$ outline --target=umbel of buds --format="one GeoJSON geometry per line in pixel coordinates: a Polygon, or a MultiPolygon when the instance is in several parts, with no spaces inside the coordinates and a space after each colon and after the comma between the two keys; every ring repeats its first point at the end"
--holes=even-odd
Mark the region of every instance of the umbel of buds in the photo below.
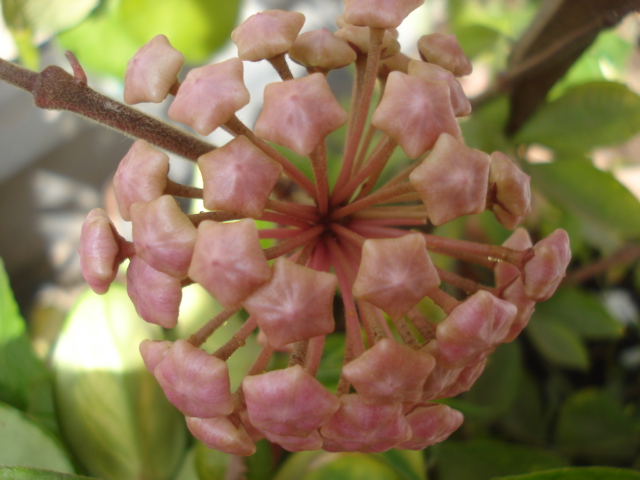
{"type": "Polygon", "coordinates": [[[177,81],[183,58],[162,35],[145,45],[128,64],[124,97],[127,102],[159,102],[174,94],[168,115],[204,136],[221,127],[235,137],[221,148],[206,147],[192,136],[168,132],[136,141],[118,168],[114,182],[121,215],[132,222],[132,243],[121,237],[102,210],[91,211],[83,227],[80,250],[83,272],[94,291],[105,293],[121,261],[130,258],[127,275],[128,293],[142,319],[172,329],[178,322],[183,286],[200,283],[225,309],[188,338],[170,342],[145,341],[140,348],[146,364],[170,400],[185,416],[191,432],[209,447],[237,455],[252,455],[255,441],[264,437],[290,451],[310,450],[380,452],[391,448],[422,449],[446,438],[463,423],[461,413],[437,401],[467,391],[482,372],[488,357],[499,344],[512,341],[526,326],[537,302],[549,299],[561,281],[570,260],[569,236],[560,229],[534,244],[525,229],[517,228],[530,209],[529,179],[505,153],[483,153],[464,144],[456,117],[470,114],[470,104],[455,77],[471,73],[471,66],[453,36],[427,35],[419,41],[420,60],[400,54],[395,29],[421,0],[347,0],[336,33],[323,30],[302,33],[303,14],[272,10],[251,16],[232,33],[239,57],[190,70],[182,82],[177,81]],[[489,245],[433,235],[430,227],[488,210],[513,234],[503,245],[489,245]],[[264,106],[252,129],[244,125],[235,114],[251,100],[243,81],[243,61],[270,61],[283,80],[265,86],[264,106]],[[344,304],[344,363],[336,391],[330,391],[316,379],[326,336],[335,332],[334,301],[344,304]],[[204,189],[176,184],[168,179],[169,157],[155,146],[177,145],[198,163],[204,189]],[[263,345],[242,385],[232,393],[226,360],[259,330],[263,345]],[[441,268],[433,263],[433,252],[492,270],[492,286],[441,268]],[[210,334],[242,308],[249,318],[225,345],[211,353],[201,347],[210,334]],[[353,68],[355,78],[349,113],[335,97],[326,78],[333,69],[353,68]],[[345,125],[346,131],[340,171],[335,182],[328,181],[326,138],[345,125]],[[408,166],[379,186],[385,166],[396,149],[406,157],[408,166]],[[207,211],[186,215],[174,197],[201,198],[207,211]],[[306,177],[282,152],[289,150],[309,159],[313,178],[306,177]],[[289,367],[267,372],[269,360],[276,350],[290,352],[289,367]],[[443,321],[434,321],[419,305],[426,299],[442,311],[443,321]],[[309,73],[294,79],[287,58],[305,66],[309,73]],[[297,193],[290,198],[273,194],[279,182],[297,193]],[[375,87],[380,89],[379,102],[371,107],[375,87]],[[272,239],[272,247],[262,248],[263,239],[272,239]]]}

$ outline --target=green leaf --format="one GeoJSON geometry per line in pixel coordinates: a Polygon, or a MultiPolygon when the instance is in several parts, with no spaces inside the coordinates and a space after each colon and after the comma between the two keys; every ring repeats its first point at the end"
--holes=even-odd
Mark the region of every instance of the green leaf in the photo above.
{"type": "Polygon", "coordinates": [[[632,418],[622,407],[618,400],[608,393],[597,389],[585,389],[575,393],[565,401],[559,413],[556,435],[556,444],[559,450],[594,463],[631,460],[640,448],[640,442],[635,431],[632,418]]]}
{"type": "Polygon", "coordinates": [[[517,395],[512,404],[512,408],[499,419],[501,426],[508,435],[522,442],[540,446],[545,444],[548,433],[548,427],[552,412],[548,405],[548,402],[543,401],[543,398],[539,383],[530,375],[524,373],[517,390],[517,395]]]}
{"type": "Polygon", "coordinates": [[[549,300],[536,306],[536,314],[549,320],[563,324],[583,338],[589,340],[619,339],[624,333],[624,327],[610,315],[594,294],[574,288],[562,288],[549,300]]]}
{"type": "Polygon", "coordinates": [[[501,151],[508,151],[510,144],[504,133],[504,126],[507,118],[509,106],[507,97],[501,96],[483,105],[478,109],[468,118],[463,120],[460,125],[466,144],[472,147],[486,152],[501,151]]]}
{"type": "Polygon", "coordinates": [[[616,468],[606,467],[575,467],[573,468],[564,468],[552,470],[544,472],[513,476],[495,478],[494,480],[640,480],[640,472],[616,468]]]}
{"type": "Polygon", "coordinates": [[[448,441],[434,446],[436,463],[439,480],[488,480],[496,476],[531,472],[566,466],[568,462],[561,456],[554,452],[538,448],[514,445],[509,443],[489,439],[484,440],[475,440],[468,442],[448,441]]]}
{"type": "Polygon", "coordinates": [[[418,451],[392,449],[373,456],[379,457],[399,475],[402,480],[426,480],[426,467],[422,453],[418,451]]]}
{"type": "Polygon", "coordinates": [[[640,97],[621,84],[610,82],[595,82],[577,86],[569,90],[560,98],[542,106],[523,127],[516,136],[516,141],[527,143],[539,143],[560,152],[571,154],[585,154],[597,147],[622,143],[640,130],[640,97]]]}
{"type": "Polygon", "coordinates": [[[97,480],[92,477],[81,476],[68,474],[47,470],[31,468],[15,467],[11,466],[7,467],[0,466],[0,480],[97,480]]]}
{"type": "Polygon", "coordinates": [[[35,355],[26,330],[26,325],[20,314],[10,286],[8,277],[4,268],[4,264],[0,258],[0,400],[28,413],[49,427],[52,431],[56,431],[55,417],[54,413],[51,375],[41,360],[35,355]]]}
{"type": "Polygon", "coordinates": [[[146,369],[139,352],[139,343],[145,339],[161,339],[161,328],[146,323],[139,319],[127,295],[125,287],[114,283],[107,294],[100,296],[88,291],[82,295],[73,309],[59,338],[53,357],[56,385],[56,397],[62,430],[71,449],[90,474],[109,480],[118,480],[128,478],[144,478],[148,480],[168,480],[173,477],[185,452],[186,444],[186,433],[183,416],[168,402],[157,382],[146,369]]]}
{"type": "Polygon", "coordinates": [[[16,408],[0,403],[0,465],[7,465],[40,468],[55,470],[67,473],[75,473],[73,467],[65,451],[54,436],[31,420],[16,408]]]}
{"type": "Polygon", "coordinates": [[[356,453],[340,453],[330,460],[314,466],[301,480],[324,480],[328,479],[337,480],[399,480],[403,477],[398,476],[389,466],[372,456],[356,453]]]}
{"type": "Polygon", "coordinates": [[[572,369],[586,370],[589,364],[588,354],[585,346],[582,340],[578,334],[563,324],[543,316],[536,311],[526,331],[530,339],[541,355],[549,361],[559,366],[572,369]]]}
{"type": "Polygon", "coordinates": [[[526,170],[532,177],[533,185],[555,203],[570,213],[577,215],[600,231],[612,232],[624,239],[640,237],[640,201],[609,173],[598,170],[589,162],[582,160],[559,159],[555,163],[532,165],[527,165],[526,170]]]}

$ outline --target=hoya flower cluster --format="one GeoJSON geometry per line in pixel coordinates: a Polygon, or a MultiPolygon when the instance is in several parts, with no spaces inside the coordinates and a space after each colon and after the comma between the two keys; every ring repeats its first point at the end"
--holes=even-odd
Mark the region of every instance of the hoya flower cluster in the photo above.
{"type": "Polygon", "coordinates": [[[128,65],[124,97],[128,103],[161,101],[173,94],[169,117],[205,136],[220,127],[235,136],[228,144],[200,155],[197,162],[203,181],[203,190],[168,181],[168,155],[139,139],[120,164],[114,180],[121,216],[132,223],[132,242],[124,241],[101,209],[90,213],[83,227],[80,251],[85,278],[97,293],[106,292],[122,259],[130,258],[127,277],[129,295],[142,319],[170,329],[178,324],[182,287],[197,282],[226,309],[189,338],[170,342],[145,341],[140,348],[148,369],[154,374],[170,401],[185,414],[190,431],[209,447],[239,455],[252,455],[255,441],[264,437],[290,451],[309,450],[380,452],[391,448],[421,449],[447,438],[462,423],[462,414],[436,401],[468,390],[482,372],[488,356],[500,343],[512,341],[527,324],[536,303],[550,297],[563,277],[570,258],[568,236],[560,229],[533,246],[527,231],[517,227],[530,209],[529,178],[504,154],[477,151],[465,145],[456,117],[470,114],[470,104],[455,77],[471,73],[471,65],[452,36],[426,35],[419,40],[420,60],[412,60],[399,51],[396,28],[422,0],[347,0],[335,34],[325,29],[299,34],[305,21],[303,14],[272,10],[251,16],[232,33],[239,57],[191,70],[181,84],[177,78],[184,58],[160,35],[140,50],[128,65]],[[513,235],[500,247],[427,234],[428,228],[489,209],[513,235]],[[264,106],[252,129],[234,114],[251,100],[243,81],[243,61],[270,61],[283,80],[265,86],[264,106]],[[334,301],[344,304],[345,344],[344,362],[337,391],[329,391],[316,378],[326,336],[335,330],[334,301]],[[231,392],[226,360],[259,330],[263,348],[239,389],[231,392]],[[495,282],[487,286],[434,265],[432,252],[493,269],[495,282]],[[208,336],[241,308],[250,316],[230,340],[215,353],[200,348],[208,336]],[[350,108],[347,113],[332,93],[326,78],[332,69],[353,68],[355,78],[350,108]],[[347,125],[340,172],[335,182],[328,182],[326,137],[347,125]],[[379,187],[378,181],[393,152],[401,149],[410,166],[379,187]],[[313,181],[296,168],[273,144],[309,158],[313,181]],[[174,197],[201,198],[207,211],[189,215],[182,211],[174,197]],[[274,189],[285,178],[297,187],[299,202],[275,197],[274,189]],[[435,323],[417,305],[428,298],[444,312],[444,320],[435,323]],[[291,352],[288,368],[266,371],[275,350],[291,352]],[[289,60],[306,66],[308,74],[295,79],[289,68],[289,60]],[[260,239],[275,239],[272,247],[262,248],[260,239]],[[255,220],[269,221],[270,228],[258,229],[255,220]],[[375,88],[380,88],[379,102],[372,106],[375,88]],[[462,292],[456,298],[445,291],[462,292]]]}

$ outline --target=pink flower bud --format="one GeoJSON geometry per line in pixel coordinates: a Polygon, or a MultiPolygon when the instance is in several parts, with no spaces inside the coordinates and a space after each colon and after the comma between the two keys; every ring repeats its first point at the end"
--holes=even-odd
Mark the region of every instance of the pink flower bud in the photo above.
{"type": "Polygon", "coordinates": [[[409,62],[407,71],[409,75],[428,81],[445,81],[449,87],[451,103],[455,116],[458,117],[469,115],[471,112],[471,105],[460,84],[451,72],[435,64],[412,60],[414,61],[409,62]]]}
{"type": "Polygon", "coordinates": [[[316,430],[303,437],[285,436],[268,433],[266,437],[270,442],[275,443],[279,445],[286,450],[292,452],[319,450],[323,445],[323,439],[317,430],[316,430]]]}
{"type": "Polygon", "coordinates": [[[242,382],[249,418],[252,424],[269,438],[271,434],[289,437],[307,437],[319,428],[339,408],[339,402],[336,396],[330,393],[322,384],[303,369],[299,364],[282,370],[277,370],[262,374],[246,377],[242,382]]]}
{"type": "Polygon", "coordinates": [[[407,16],[414,10],[423,4],[425,0],[344,0],[345,6],[343,19],[346,23],[355,25],[389,29],[398,27],[407,16]]]}
{"type": "Polygon", "coordinates": [[[177,324],[180,304],[182,297],[182,284],[180,280],[174,277],[158,271],[152,268],[135,254],[131,259],[127,272],[127,292],[134,305],[139,316],[146,321],[167,328],[174,328],[177,324]]]}
{"type": "Polygon", "coordinates": [[[411,438],[411,429],[403,414],[401,403],[382,404],[376,403],[368,403],[361,395],[353,394],[340,396],[340,407],[322,427],[320,433],[324,439],[323,449],[330,452],[345,451],[357,451],[365,453],[376,453],[385,451],[411,438]]]}
{"type": "Polygon", "coordinates": [[[271,277],[271,270],[265,257],[259,241],[257,229],[254,221],[250,219],[245,219],[237,222],[223,223],[218,223],[208,220],[200,223],[191,263],[188,273],[189,277],[200,284],[227,309],[238,305],[271,277]]]}
{"type": "Polygon", "coordinates": [[[191,126],[198,134],[207,135],[225,123],[240,109],[249,103],[250,95],[243,82],[243,62],[237,58],[232,58],[223,62],[194,69],[190,71],[167,112],[172,120],[191,126]]]}
{"type": "Polygon", "coordinates": [[[450,71],[457,76],[469,75],[472,71],[472,65],[464,53],[457,40],[455,35],[446,35],[437,33],[433,33],[420,38],[418,42],[418,48],[422,59],[427,62],[436,64],[450,71]]]}
{"type": "Polygon", "coordinates": [[[432,150],[421,164],[411,172],[410,179],[411,183],[420,196],[426,208],[429,219],[434,225],[441,225],[461,216],[480,213],[485,210],[490,163],[490,158],[488,154],[468,147],[448,133],[442,133],[435,144],[432,150]]]}
{"type": "Polygon", "coordinates": [[[254,454],[256,450],[255,445],[247,433],[244,427],[238,420],[234,421],[232,416],[220,416],[209,418],[200,418],[186,416],[186,422],[187,426],[192,434],[209,448],[217,450],[228,454],[242,456],[249,456],[254,454]]]}
{"type": "Polygon", "coordinates": [[[451,398],[469,390],[484,371],[487,361],[486,357],[475,363],[473,363],[462,368],[457,376],[456,380],[449,385],[448,388],[440,393],[439,397],[444,398],[451,398]]]}
{"type": "Polygon", "coordinates": [[[131,221],[130,208],[133,203],[142,201],[147,202],[152,201],[162,196],[166,187],[169,169],[169,157],[164,153],[154,148],[147,142],[143,140],[137,140],[120,163],[113,179],[116,198],[122,218],[127,221],[131,221]]]}
{"type": "MultiPolygon", "coordinates": [[[[364,27],[351,25],[345,25],[335,32],[336,36],[346,41],[355,51],[361,55],[367,55],[369,50],[370,32],[368,27],[364,27]]],[[[397,31],[387,29],[384,33],[382,43],[380,50],[380,59],[388,58],[400,52],[400,45],[397,39],[397,31]]]]}
{"type": "Polygon", "coordinates": [[[549,299],[553,294],[566,274],[566,269],[571,259],[571,253],[568,233],[562,229],[558,229],[532,247],[535,255],[524,267],[524,284],[525,294],[531,299],[539,302],[549,299]]]}
{"type": "MultiPolygon", "coordinates": [[[[494,274],[496,287],[501,288],[509,284],[520,275],[520,270],[513,264],[506,262],[498,262],[494,268],[494,274]]],[[[502,245],[505,247],[518,251],[524,251],[532,247],[532,242],[528,232],[523,228],[516,229],[502,245]]]]}
{"type": "Polygon", "coordinates": [[[524,218],[530,210],[531,202],[530,177],[523,172],[503,152],[493,152],[489,178],[490,191],[494,194],[492,209],[497,219],[507,228],[513,230],[524,218]]]}
{"type": "Polygon", "coordinates": [[[265,89],[263,108],[255,124],[254,131],[257,135],[267,140],[289,148],[299,155],[304,156],[310,155],[317,145],[330,133],[346,123],[348,116],[333,95],[324,74],[316,73],[302,78],[268,84],[265,89]]]}
{"type": "Polygon", "coordinates": [[[450,96],[450,89],[446,82],[430,82],[396,71],[389,74],[384,92],[381,101],[375,110],[372,117],[372,124],[398,143],[410,158],[415,159],[431,148],[442,133],[447,133],[455,137],[460,136],[461,132],[453,111],[450,96]]]}
{"type": "Polygon", "coordinates": [[[204,207],[210,210],[224,210],[255,218],[261,217],[270,195],[282,173],[282,167],[259,149],[244,136],[238,136],[229,143],[202,156],[198,160],[198,165],[203,177],[204,191],[204,207]]]}
{"type": "Polygon", "coordinates": [[[186,278],[192,256],[197,234],[196,228],[180,209],[176,201],[170,195],[165,195],[151,202],[138,202],[132,205],[130,210],[133,224],[132,234],[136,252],[145,262],[154,269],[180,279],[186,278]]]}
{"type": "Polygon", "coordinates": [[[392,318],[399,318],[403,316],[421,300],[430,289],[437,287],[440,283],[440,279],[426,249],[426,244],[422,235],[416,233],[393,239],[369,239],[365,241],[362,250],[362,258],[356,279],[353,286],[353,294],[355,298],[369,302],[388,313],[392,318]]]}
{"type": "Polygon", "coordinates": [[[184,414],[191,417],[208,418],[232,414],[234,407],[230,391],[229,373],[226,362],[210,355],[185,340],[177,340],[163,359],[159,362],[154,370],[154,374],[168,399],[184,414]]]}
{"type": "Polygon", "coordinates": [[[337,285],[336,275],[318,271],[299,265],[280,256],[274,263],[272,279],[244,301],[244,308],[256,318],[258,325],[264,332],[270,344],[274,347],[281,347],[290,343],[330,333],[334,330],[333,299],[337,285]]]}
{"type": "Polygon", "coordinates": [[[305,32],[297,38],[289,51],[289,56],[295,61],[311,69],[327,70],[338,69],[355,62],[357,56],[354,50],[350,47],[346,41],[330,32],[326,28],[305,32]]]}
{"type": "Polygon", "coordinates": [[[143,340],[140,345],[139,348],[145,366],[150,373],[153,374],[156,367],[164,358],[170,350],[173,344],[172,342],[167,341],[147,340],[143,340]]]}
{"type": "Polygon", "coordinates": [[[407,441],[400,444],[397,448],[401,449],[420,450],[443,441],[462,425],[463,419],[462,413],[443,404],[428,404],[430,405],[420,406],[416,408],[410,413],[406,417],[412,431],[412,437],[407,441]]]}
{"type": "Polygon", "coordinates": [[[480,290],[453,309],[449,315],[437,326],[436,335],[441,357],[444,362],[453,366],[464,366],[476,363],[487,356],[504,340],[510,329],[518,309],[512,304],[504,300],[499,299],[486,291],[480,290]]]}
{"type": "Polygon", "coordinates": [[[280,10],[267,10],[253,15],[236,27],[231,34],[231,38],[238,48],[238,55],[241,60],[256,61],[272,58],[289,50],[305,22],[305,18],[303,14],[296,12],[291,12],[280,10]]]}
{"type": "Polygon", "coordinates": [[[435,366],[435,358],[429,354],[417,351],[392,339],[384,338],[357,358],[344,366],[342,372],[344,376],[353,386],[360,395],[368,400],[380,403],[409,402],[417,402],[421,398],[424,382],[435,366]]]}
{"type": "Polygon", "coordinates": [[[89,212],[82,226],[78,252],[80,256],[80,262],[83,276],[93,291],[99,294],[105,294],[116,276],[118,267],[123,258],[120,253],[120,242],[114,226],[103,209],[97,208],[89,212]]]}
{"type": "Polygon", "coordinates": [[[132,59],[128,62],[124,82],[124,101],[128,104],[134,104],[142,102],[149,102],[160,103],[165,99],[173,86],[178,81],[177,76],[184,62],[184,55],[172,47],[166,36],[162,35],[157,35],[145,45],[139,49],[132,59]]]}

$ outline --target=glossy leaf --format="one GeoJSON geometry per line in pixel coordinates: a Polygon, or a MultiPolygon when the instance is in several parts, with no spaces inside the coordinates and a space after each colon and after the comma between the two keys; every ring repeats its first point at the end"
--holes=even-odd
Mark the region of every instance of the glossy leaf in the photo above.
{"type": "Polygon", "coordinates": [[[562,367],[581,370],[586,370],[589,363],[588,354],[585,346],[579,335],[568,327],[561,323],[548,318],[541,315],[536,311],[527,329],[527,334],[538,351],[545,359],[552,363],[562,367]]]}
{"type": "Polygon", "coordinates": [[[12,466],[6,467],[0,466],[0,480],[96,480],[96,478],[63,473],[47,470],[31,468],[17,467],[12,466]]]}
{"type": "Polygon", "coordinates": [[[529,472],[566,466],[568,462],[561,456],[554,452],[538,448],[516,445],[495,440],[475,440],[468,442],[462,442],[450,440],[432,447],[435,451],[435,457],[439,480],[488,480],[497,476],[529,472]]]}
{"type": "Polygon", "coordinates": [[[13,296],[8,277],[4,269],[4,264],[0,258],[0,401],[5,402],[36,417],[54,431],[56,430],[51,385],[51,375],[42,362],[35,354],[31,345],[26,329],[26,325],[20,314],[17,304],[13,296]]]}
{"type": "Polygon", "coordinates": [[[496,478],[492,480],[640,480],[640,472],[636,471],[609,467],[575,467],[571,468],[556,469],[546,472],[528,474],[496,478]]]}
{"type": "Polygon", "coordinates": [[[560,152],[571,154],[585,154],[594,148],[621,143],[640,130],[640,97],[621,84],[610,82],[596,82],[577,86],[569,90],[561,97],[552,102],[543,105],[520,130],[516,137],[517,141],[527,143],[539,143],[560,152]]]}
{"type": "Polygon", "coordinates": [[[630,460],[636,455],[640,445],[640,441],[637,436],[638,421],[635,426],[631,415],[623,409],[619,401],[607,392],[594,389],[586,389],[577,392],[567,399],[560,410],[556,434],[556,444],[560,450],[595,463],[630,460]]]}
{"type": "Polygon", "coordinates": [[[55,470],[67,473],[75,472],[65,450],[53,435],[32,421],[20,411],[10,406],[0,403],[0,465],[22,466],[55,470]]]}
{"type": "Polygon", "coordinates": [[[183,416],[167,400],[155,379],[147,372],[137,347],[143,339],[161,339],[161,328],[139,320],[122,284],[113,284],[107,294],[99,296],[89,291],[84,294],[70,313],[55,350],[53,360],[56,377],[56,397],[63,433],[74,453],[90,474],[99,476],[105,480],[143,477],[150,480],[168,480],[173,476],[184,454],[186,434],[183,416]]]}
{"type": "Polygon", "coordinates": [[[567,211],[580,216],[583,220],[604,233],[610,232],[623,238],[635,238],[640,236],[640,202],[620,183],[609,173],[596,169],[590,162],[583,160],[558,159],[555,163],[528,165],[525,171],[532,176],[532,181],[536,188],[546,195],[548,199],[567,211]]]}

